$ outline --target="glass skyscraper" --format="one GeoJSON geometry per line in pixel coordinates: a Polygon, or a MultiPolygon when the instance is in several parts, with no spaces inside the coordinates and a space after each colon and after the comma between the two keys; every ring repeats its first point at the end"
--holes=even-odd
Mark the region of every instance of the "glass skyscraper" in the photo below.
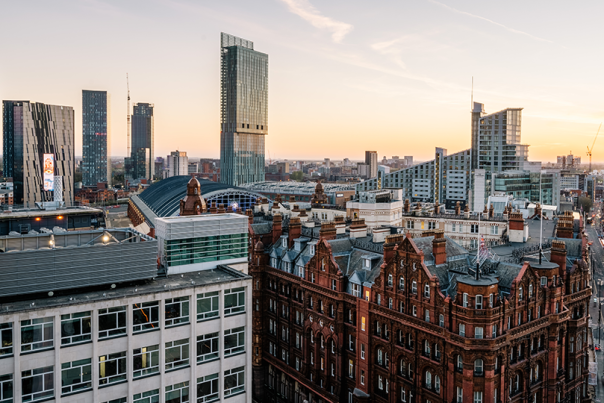
{"type": "Polygon", "coordinates": [[[221,182],[235,186],[247,183],[265,181],[265,136],[268,132],[267,108],[268,104],[268,55],[253,50],[253,42],[230,35],[221,32],[221,149],[220,172],[221,182]]]}
{"type": "Polygon", "coordinates": [[[133,114],[131,118],[131,155],[127,164],[127,173],[134,179],[153,179],[154,168],[154,119],[153,115],[154,105],[147,103],[136,103],[133,108],[133,114]]]}
{"type": "Polygon", "coordinates": [[[110,140],[109,113],[109,101],[107,91],[98,91],[82,90],[82,126],[83,142],[82,181],[84,186],[96,186],[98,182],[104,182],[111,183],[110,140]]]}
{"type": "Polygon", "coordinates": [[[59,198],[69,207],[73,202],[75,161],[74,156],[74,111],[72,107],[51,105],[26,101],[3,101],[3,167],[5,176],[14,178],[14,204],[33,208],[36,202],[47,202],[55,200],[56,196],[55,192],[60,192],[59,198]]]}

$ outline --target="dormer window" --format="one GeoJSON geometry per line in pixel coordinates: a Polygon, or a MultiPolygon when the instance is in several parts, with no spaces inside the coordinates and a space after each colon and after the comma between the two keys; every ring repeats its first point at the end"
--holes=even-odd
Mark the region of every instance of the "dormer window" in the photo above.
{"type": "Polygon", "coordinates": [[[301,243],[299,242],[295,242],[295,249],[296,251],[300,251],[301,247],[301,243]]]}
{"type": "Polygon", "coordinates": [[[287,240],[286,238],[282,238],[282,247],[285,248],[287,247],[287,240]]]}
{"type": "Polygon", "coordinates": [[[364,264],[365,268],[369,269],[371,266],[371,260],[367,258],[365,259],[364,260],[364,264]]]}

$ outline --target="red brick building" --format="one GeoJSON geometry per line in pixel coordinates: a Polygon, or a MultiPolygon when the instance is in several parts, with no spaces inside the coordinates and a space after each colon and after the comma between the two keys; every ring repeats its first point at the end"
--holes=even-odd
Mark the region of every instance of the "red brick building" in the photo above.
{"type": "Polygon", "coordinates": [[[588,348],[588,305],[591,296],[589,246],[581,228],[571,236],[555,238],[543,261],[520,261],[516,264],[489,258],[484,260],[477,273],[475,259],[464,249],[439,231],[416,239],[394,234],[379,243],[369,236],[362,220],[355,221],[355,231],[351,235],[337,234],[334,223],[325,223],[319,228],[302,228],[299,218],[292,218],[286,225],[278,214],[269,222],[256,221],[250,216],[250,272],[254,277],[253,355],[255,400],[261,402],[335,402],[476,403],[523,402],[528,403],[587,402],[588,348]]]}

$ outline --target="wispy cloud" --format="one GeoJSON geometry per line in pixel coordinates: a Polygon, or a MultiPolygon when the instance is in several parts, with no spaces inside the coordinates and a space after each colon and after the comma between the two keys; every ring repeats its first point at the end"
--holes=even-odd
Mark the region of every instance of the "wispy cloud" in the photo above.
{"type": "Polygon", "coordinates": [[[317,28],[326,30],[332,32],[332,39],[337,43],[341,42],[346,35],[353,29],[353,25],[335,20],[329,17],[323,15],[307,0],[280,0],[287,5],[290,11],[308,22],[317,28]]]}
{"type": "Polygon", "coordinates": [[[451,11],[456,13],[485,21],[489,23],[500,27],[510,32],[526,36],[538,41],[553,43],[553,41],[547,39],[541,38],[523,31],[518,30],[507,26],[484,17],[467,12],[459,10],[442,3],[435,0],[427,0],[431,3],[438,5],[451,11]]]}

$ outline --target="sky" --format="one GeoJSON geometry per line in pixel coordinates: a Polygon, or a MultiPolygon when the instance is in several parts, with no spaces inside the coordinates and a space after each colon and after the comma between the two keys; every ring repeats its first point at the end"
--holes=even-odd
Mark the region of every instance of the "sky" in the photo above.
{"type": "MultiPolygon", "coordinates": [[[[266,139],[266,159],[363,159],[365,150],[376,150],[381,157],[412,155],[418,160],[433,159],[435,147],[444,147],[451,153],[470,148],[470,108],[473,88],[473,101],[484,103],[488,114],[509,107],[523,107],[522,143],[529,144],[529,159],[546,162],[571,152],[587,162],[586,147],[591,145],[604,115],[600,17],[604,12],[604,1],[573,2],[553,0],[491,2],[463,0],[218,0],[133,0],[126,1],[80,0],[3,1],[0,16],[1,53],[0,70],[0,97],[71,106],[75,109],[76,155],[81,155],[81,89],[109,91],[111,98],[111,152],[114,157],[126,155],[126,72],[130,78],[131,101],[155,103],[155,156],[164,156],[177,149],[193,157],[220,157],[220,31],[253,41],[255,50],[269,54],[269,133],[266,139]]],[[[604,133],[593,149],[593,161],[604,162],[604,133]]]]}

